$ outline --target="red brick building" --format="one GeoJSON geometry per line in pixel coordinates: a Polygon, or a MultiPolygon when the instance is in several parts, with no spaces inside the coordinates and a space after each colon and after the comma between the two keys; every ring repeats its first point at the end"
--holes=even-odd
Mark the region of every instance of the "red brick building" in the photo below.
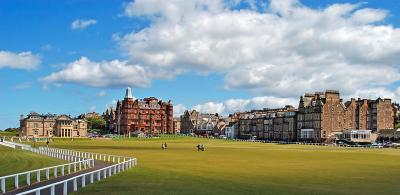
{"type": "Polygon", "coordinates": [[[119,102],[118,100],[115,112],[115,132],[122,134],[134,134],[142,133],[154,135],[161,134],[171,134],[175,133],[173,126],[173,106],[171,100],[164,102],[153,97],[146,98],[138,100],[133,98],[130,87],[126,89],[125,99],[119,102]]]}
{"type": "Polygon", "coordinates": [[[326,90],[326,92],[316,92],[311,94],[307,93],[303,96],[300,97],[299,106],[297,114],[297,136],[299,141],[313,141],[320,142],[325,141],[329,142],[336,138],[336,135],[346,130],[372,130],[372,132],[379,132],[382,130],[394,128],[394,113],[391,99],[383,99],[379,98],[375,100],[363,99],[352,99],[344,103],[340,97],[339,92],[334,90],[326,90]]]}

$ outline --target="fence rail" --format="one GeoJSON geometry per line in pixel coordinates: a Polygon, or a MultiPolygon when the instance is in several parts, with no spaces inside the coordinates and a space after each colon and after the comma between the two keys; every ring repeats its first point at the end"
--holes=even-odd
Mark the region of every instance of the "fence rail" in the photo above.
{"type": "Polygon", "coordinates": [[[68,194],[68,182],[72,182],[73,187],[73,191],[77,191],[78,187],[78,181],[81,180],[81,187],[85,187],[87,183],[88,184],[94,183],[95,180],[98,181],[107,177],[118,173],[137,165],[137,159],[135,158],[104,154],[87,152],[80,151],[76,151],[65,149],[54,148],[40,147],[41,150],[46,151],[55,152],[61,154],[74,155],[81,158],[87,158],[113,163],[118,163],[91,172],[82,174],[62,181],[20,193],[18,194],[30,194],[35,193],[36,195],[40,195],[42,190],[50,189],[50,194],[55,194],[55,190],[57,185],[62,185],[64,195],[68,194]],[[88,181],[85,179],[89,177],[88,181]]]}
{"type": "Polygon", "coordinates": [[[123,171],[136,165],[136,159],[134,158],[130,158],[126,161],[125,161],[100,169],[87,173],[82,174],[62,181],[51,184],[41,187],[20,193],[18,195],[33,194],[40,195],[42,190],[50,189],[50,194],[54,195],[56,186],[61,185],[62,185],[62,193],[63,195],[67,195],[68,193],[68,182],[72,181],[73,185],[73,191],[77,191],[78,187],[78,182],[80,179],[81,183],[81,187],[85,187],[88,184],[94,183],[96,176],[96,181],[99,181],[113,175],[123,171]],[[87,176],[89,176],[89,181],[86,181],[87,176]]]}
{"type": "Polygon", "coordinates": [[[76,192],[78,187],[77,180],[81,181],[81,187],[84,187],[89,184],[115,174],[137,165],[137,159],[135,158],[113,155],[79,151],[64,149],[43,147],[33,148],[31,146],[23,144],[5,141],[6,142],[1,142],[9,147],[19,148],[40,154],[73,162],[65,164],[33,170],[6,176],[0,177],[1,189],[2,194],[6,192],[6,180],[10,178],[14,178],[14,189],[19,189],[19,177],[24,175],[26,178],[26,184],[31,186],[31,175],[36,175],[36,181],[41,182],[41,173],[45,172],[46,179],[49,180],[51,171],[52,169],[54,177],[58,177],[58,172],[61,171],[61,175],[64,175],[66,170],[70,174],[72,167],[75,173],[79,168],[79,171],[83,169],[94,167],[95,160],[97,160],[112,163],[118,163],[100,169],[78,175],[71,178],[27,191],[18,194],[29,194],[33,193],[37,195],[40,195],[41,191],[45,189],[50,189],[50,193],[54,195],[56,186],[62,184],[63,194],[68,194],[68,182],[72,181],[73,189],[76,192]],[[89,177],[88,181],[85,180],[88,175],[89,177]]]}
{"type": "Polygon", "coordinates": [[[31,175],[36,175],[36,182],[41,182],[41,174],[45,172],[45,180],[50,180],[50,175],[52,172],[53,177],[57,177],[60,170],[61,172],[61,176],[64,176],[66,172],[69,174],[71,173],[71,169],[73,169],[72,173],[73,172],[81,171],[81,170],[89,168],[94,167],[95,159],[84,158],[76,156],[69,154],[61,154],[54,151],[48,150],[44,150],[44,148],[32,148],[28,145],[21,144],[17,144],[12,142],[1,142],[3,143],[12,146],[13,149],[19,147],[23,149],[43,155],[49,156],[55,158],[57,158],[68,161],[74,161],[71,163],[67,163],[65,164],[48,167],[23,172],[5,176],[0,177],[0,188],[2,193],[7,192],[6,185],[7,180],[11,179],[11,181],[14,181],[14,190],[19,189],[20,185],[20,176],[26,176],[26,183],[29,187],[32,184],[31,175]]]}

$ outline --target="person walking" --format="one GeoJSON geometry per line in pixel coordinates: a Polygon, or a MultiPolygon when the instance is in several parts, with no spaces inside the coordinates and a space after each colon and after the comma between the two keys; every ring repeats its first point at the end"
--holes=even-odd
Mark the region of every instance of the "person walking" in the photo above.
{"type": "Polygon", "coordinates": [[[46,143],[47,149],[49,146],[49,139],[47,139],[46,143]]]}

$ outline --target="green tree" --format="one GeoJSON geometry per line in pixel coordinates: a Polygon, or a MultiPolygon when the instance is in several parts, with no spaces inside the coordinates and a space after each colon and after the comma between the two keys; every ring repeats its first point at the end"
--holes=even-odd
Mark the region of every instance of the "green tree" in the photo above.
{"type": "Polygon", "coordinates": [[[88,129],[96,129],[103,130],[105,129],[106,121],[101,117],[92,117],[90,118],[86,118],[86,120],[88,123],[88,129]]]}

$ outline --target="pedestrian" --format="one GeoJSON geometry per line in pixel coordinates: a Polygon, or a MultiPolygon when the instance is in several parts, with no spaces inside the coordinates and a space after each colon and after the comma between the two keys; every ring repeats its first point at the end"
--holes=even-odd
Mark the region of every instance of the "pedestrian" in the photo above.
{"type": "Polygon", "coordinates": [[[200,151],[200,144],[198,144],[197,147],[197,151],[200,151]]]}
{"type": "Polygon", "coordinates": [[[47,139],[46,143],[47,149],[49,146],[49,139],[47,139]]]}
{"type": "Polygon", "coordinates": [[[167,150],[167,143],[165,141],[164,145],[167,150]]]}

